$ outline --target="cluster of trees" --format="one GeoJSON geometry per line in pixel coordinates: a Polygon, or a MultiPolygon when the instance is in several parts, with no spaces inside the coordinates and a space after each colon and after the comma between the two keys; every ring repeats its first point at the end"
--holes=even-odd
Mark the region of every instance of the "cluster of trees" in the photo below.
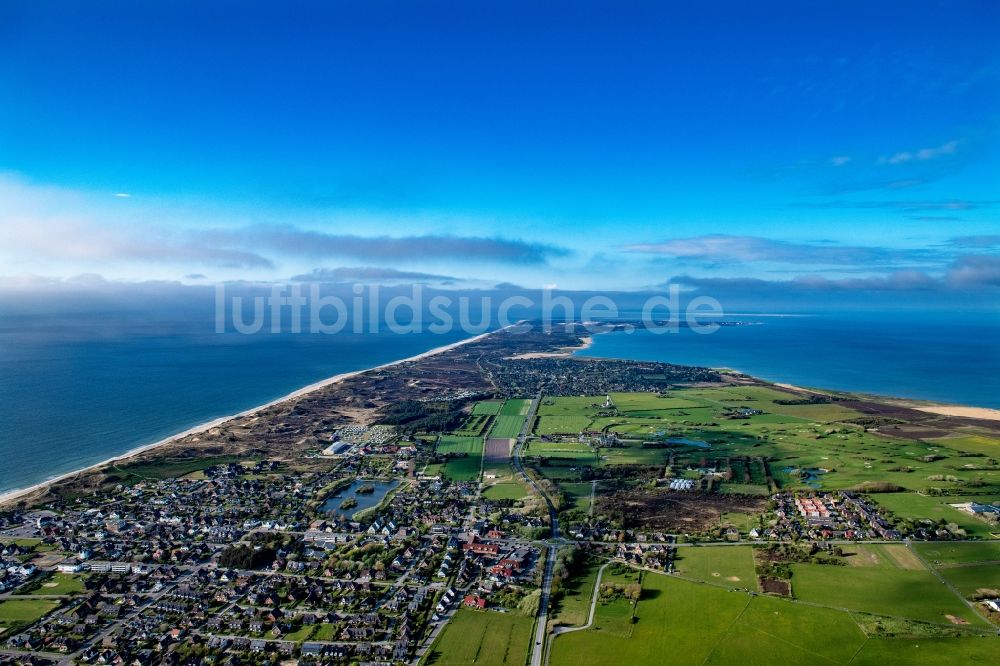
{"type": "Polygon", "coordinates": [[[463,410],[466,401],[430,402],[424,402],[413,400],[406,400],[388,405],[383,409],[379,423],[396,426],[401,433],[408,435],[418,432],[443,432],[456,429],[464,422],[466,415],[463,410]]]}
{"type": "Polygon", "coordinates": [[[258,569],[268,566],[274,562],[276,555],[275,550],[269,546],[252,547],[245,544],[237,544],[226,548],[220,555],[219,564],[223,568],[246,569],[258,569]]]}

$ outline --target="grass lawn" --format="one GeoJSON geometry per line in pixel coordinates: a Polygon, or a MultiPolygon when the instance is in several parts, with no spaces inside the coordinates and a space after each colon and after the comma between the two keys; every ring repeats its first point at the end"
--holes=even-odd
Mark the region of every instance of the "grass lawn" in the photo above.
{"type": "Polygon", "coordinates": [[[319,625],[318,625],[315,632],[311,638],[318,641],[333,641],[335,636],[335,631],[338,626],[334,624],[324,623],[319,625]]]}
{"type": "Polygon", "coordinates": [[[524,417],[519,415],[509,415],[501,414],[494,418],[494,423],[490,431],[490,437],[495,438],[517,438],[521,431],[524,421],[524,417]]]}
{"type": "Polygon", "coordinates": [[[477,415],[495,415],[499,413],[502,406],[503,406],[503,402],[498,400],[489,400],[487,401],[478,401],[473,407],[472,414],[477,415]]]}
{"type": "Polygon", "coordinates": [[[476,480],[479,476],[481,465],[482,456],[477,455],[451,459],[447,462],[442,470],[442,474],[456,481],[471,481],[476,480]]]}
{"type": "Polygon", "coordinates": [[[57,572],[51,577],[41,581],[41,585],[28,594],[37,595],[70,595],[82,593],[84,590],[84,580],[82,576],[57,572]]]}
{"type": "Polygon", "coordinates": [[[566,496],[566,500],[560,507],[562,511],[574,511],[589,512],[590,508],[592,491],[592,486],[591,482],[571,483],[564,482],[559,484],[560,487],[566,496]]]}
{"type": "Polygon", "coordinates": [[[752,547],[748,546],[718,547],[704,546],[706,547],[682,547],[677,549],[675,566],[679,575],[689,578],[737,588],[757,589],[752,547]]]}
{"type": "Polygon", "coordinates": [[[461,608],[439,636],[424,660],[424,664],[454,665],[459,664],[474,664],[486,666],[523,666],[527,660],[531,644],[532,619],[515,612],[503,613],[488,611],[477,611],[461,608]]]}
{"type": "Polygon", "coordinates": [[[903,617],[940,624],[950,624],[948,615],[963,619],[974,625],[980,626],[985,622],[943,585],[931,572],[883,566],[858,567],[811,564],[792,564],[792,587],[796,598],[837,608],[843,608],[882,615],[903,617]]]}
{"type": "Polygon", "coordinates": [[[558,434],[575,435],[589,428],[591,421],[590,417],[571,415],[542,415],[538,417],[534,426],[534,433],[540,435],[549,435],[558,434]]]}
{"type": "Polygon", "coordinates": [[[115,468],[118,472],[122,473],[125,478],[132,477],[137,480],[147,478],[157,479],[178,478],[196,471],[200,471],[211,466],[240,462],[244,458],[237,456],[218,456],[216,457],[203,457],[171,459],[171,458],[150,462],[136,463],[115,468]]]}
{"type": "Polygon", "coordinates": [[[995,637],[963,637],[957,638],[883,639],[869,639],[851,663],[851,666],[884,666],[888,664],[919,664],[925,666],[953,666],[957,664],[986,664],[1000,662],[1000,641],[995,637]]]}
{"type": "Polygon", "coordinates": [[[524,497],[528,494],[520,484],[515,482],[505,482],[492,485],[483,490],[482,496],[487,499],[494,500],[507,499],[518,500],[524,497]]]}
{"type": "Polygon", "coordinates": [[[882,493],[871,496],[875,501],[898,517],[916,520],[926,518],[935,521],[943,519],[948,523],[955,523],[971,537],[987,538],[997,529],[980,520],[949,505],[962,502],[960,498],[943,496],[939,497],[921,495],[914,493],[882,493]]]}
{"type": "Polygon", "coordinates": [[[913,547],[929,562],[938,569],[951,565],[960,564],[990,562],[1000,562],[1000,542],[962,543],[933,542],[929,543],[914,543],[913,547]]]}
{"type": "Polygon", "coordinates": [[[7,627],[17,627],[33,623],[59,606],[58,602],[49,600],[19,599],[8,599],[0,603],[0,626],[7,627]]]}
{"type": "MultiPolygon", "coordinates": [[[[599,604],[594,628],[557,637],[551,647],[552,666],[584,666],[606,664],[712,664],[746,666],[769,666],[773,664],[934,664],[995,663],[1000,657],[1000,639],[994,637],[895,639],[868,638],[849,611],[809,606],[784,599],[749,595],[656,574],[645,575],[642,596],[635,611],[637,621],[623,634],[614,604],[599,604]]],[[[826,566],[847,571],[848,567],[826,566]]],[[[872,569],[883,574],[886,570],[872,569]]]]}
{"type": "Polygon", "coordinates": [[[503,406],[500,408],[499,415],[504,416],[522,416],[527,415],[531,402],[529,399],[511,399],[504,402],[503,406]]]}
{"type": "Polygon", "coordinates": [[[847,664],[866,641],[866,637],[848,612],[796,605],[784,600],[767,597],[755,597],[725,637],[717,645],[707,662],[713,664],[825,664],[830,663],[847,664]]]}
{"type": "Polygon", "coordinates": [[[587,564],[580,573],[566,580],[563,584],[563,592],[557,600],[552,614],[555,624],[570,626],[577,626],[585,624],[587,620],[597,574],[603,563],[602,561],[594,561],[587,564]]]}
{"type": "Polygon", "coordinates": [[[438,440],[436,447],[436,451],[440,454],[451,453],[464,453],[477,455],[481,455],[483,450],[483,441],[481,437],[476,437],[449,435],[442,435],[438,440]]]}
{"type": "Polygon", "coordinates": [[[622,635],[620,617],[623,604],[599,604],[594,627],[588,630],[566,634],[555,639],[551,649],[551,666],[602,666],[606,664],[650,664],[675,663],[702,664],[747,605],[750,599],[746,595],[670,578],[664,575],[650,574],[645,577],[642,597],[636,607],[637,622],[628,624],[630,635],[622,635]]]}
{"type": "MultiPolygon", "coordinates": [[[[940,573],[966,597],[971,597],[981,590],[987,590],[991,591],[1000,590],[1000,565],[993,563],[989,564],[967,565],[950,567],[939,569],[940,573]]],[[[994,597],[995,592],[988,592],[989,596],[994,597]]]]}

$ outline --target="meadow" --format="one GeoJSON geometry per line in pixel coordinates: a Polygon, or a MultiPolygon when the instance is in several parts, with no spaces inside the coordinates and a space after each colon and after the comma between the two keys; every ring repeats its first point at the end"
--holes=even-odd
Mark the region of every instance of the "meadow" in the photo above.
{"type": "Polygon", "coordinates": [[[734,588],[757,590],[757,583],[751,546],[717,547],[706,547],[679,547],[675,560],[675,568],[678,574],[686,578],[713,583],[734,588]]]}
{"type": "Polygon", "coordinates": [[[14,628],[33,623],[59,606],[58,602],[41,599],[18,599],[12,598],[0,602],[0,627],[7,628],[14,628]]]}
{"type": "Polygon", "coordinates": [[[495,417],[489,436],[492,438],[498,438],[513,439],[518,437],[520,433],[525,420],[523,416],[519,415],[506,415],[502,414],[495,417]]]}
{"type": "Polygon", "coordinates": [[[527,659],[530,649],[533,620],[518,613],[503,613],[488,611],[479,611],[462,608],[458,611],[439,636],[421,663],[428,665],[476,664],[483,666],[523,666],[527,659]]]}
{"type": "MultiPolygon", "coordinates": [[[[847,664],[926,663],[939,664],[995,662],[1000,656],[1000,639],[994,636],[945,638],[884,638],[866,635],[858,623],[872,619],[840,608],[815,606],[763,595],[752,596],[738,591],[730,591],[712,584],[701,584],[659,574],[644,574],[642,596],[635,609],[635,619],[628,634],[600,628],[605,621],[615,622],[617,611],[609,615],[609,606],[599,603],[594,628],[557,637],[552,644],[550,663],[554,666],[586,666],[610,663],[663,664],[666,655],[672,655],[673,663],[754,665],[818,663],[847,664]]],[[[825,565],[827,569],[845,570],[854,568],[825,565]]],[[[954,627],[943,631],[963,632],[962,628],[954,627]]]]}

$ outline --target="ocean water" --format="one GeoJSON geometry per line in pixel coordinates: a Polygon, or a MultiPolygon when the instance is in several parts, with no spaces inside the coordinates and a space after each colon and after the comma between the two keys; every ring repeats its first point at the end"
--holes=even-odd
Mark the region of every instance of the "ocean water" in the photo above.
{"type": "Polygon", "coordinates": [[[866,313],[785,316],[729,315],[726,320],[745,322],[749,325],[721,327],[713,334],[698,334],[683,327],[675,334],[638,330],[633,333],[617,332],[595,335],[592,347],[577,354],[585,356],[659,361],[681,364],[730,368],[769,380],[811,387],[836,389],[995,408],[1000,408],[1000,317],[995,313],[866,313]]]}
{"type": "Polygon", "coordinates": [[[459,331],[451,334],[259,334],[255,335],[217,334],[205,320],[188,323],[152,322],[114,315],[106,317],[74,317],[70,320],[30,316],[6,317],[0,321],[0,492],[25,487],[161,439],[201,423],[273,400],[300,387],[340,373],[362,369],[411,356],[469,336],[459,331]]]}
{"type": "MultiPolygon", "coordinates": [[[[0,322],[0,492],[20,488],[92,464],[215,418],[247,409],[329,376],[393,361],[467,337],[460,331],[448,334],[218,334],[204,317],[163,317],[158,320],[118,313],[60,316],[6,313],[0,322]]],[[[844,314],[840,315],[770,317],[751,315],[730,317],[753,325],[722,328],[713,335],[699,335],[684,329],[675,335],[609,333],[597,336],[587,355],[669,361],[674,363],[731,367],[775,381],[1000,408],[1000,315],[844,314]]]]}

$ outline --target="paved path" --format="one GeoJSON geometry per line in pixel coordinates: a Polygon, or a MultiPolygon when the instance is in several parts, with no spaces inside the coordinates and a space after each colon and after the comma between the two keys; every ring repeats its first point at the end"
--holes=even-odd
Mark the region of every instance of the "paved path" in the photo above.
{"type": "Polygon", "coordinates": [[[607,561],[599,570],[597,575],[592,593],[592,597],[589,610],[588,620],[584,625],[573,627],[556,627],[553,632],[553,637],[563,634],[584,630],[590,628],[594,621],[596,610],[596,605],[599,599],[599,591],[602,577],[605,570],[613,561],[607,561]]]}

